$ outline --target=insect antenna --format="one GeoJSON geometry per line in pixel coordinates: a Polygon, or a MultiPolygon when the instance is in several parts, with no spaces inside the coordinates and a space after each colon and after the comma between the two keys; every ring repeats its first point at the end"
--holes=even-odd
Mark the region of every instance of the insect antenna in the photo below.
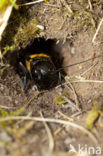
{"type": "Polygon", "coordinates": [[[62,77],[61,72],[63,69],[72,67],[77,65],[80,64],[90,61],[94,59],[102,57],[102,55],[98,55],[100,56],[96,56],[83,61],[82,61],[72,64],[65,66],[51,72],[50,70],[51,74],[52,74],[56,73],[54,74],[58,73],[58,76],[59,82],[62,88],[63,88],[62,83],[62,77]]]}
{"type": "Polygon", "coordinates": [[[86,60],[82,61],[72,64],[62,67],[56,70],[55,71],[55,72],[59,72],[64,69],[67,68],[71,68],[69,67],[75,66],[79,64],[81,64],[92,60],[97,58],[102,57],[102,55],[98,55],[100,56],[93,57],[86,60]]]}

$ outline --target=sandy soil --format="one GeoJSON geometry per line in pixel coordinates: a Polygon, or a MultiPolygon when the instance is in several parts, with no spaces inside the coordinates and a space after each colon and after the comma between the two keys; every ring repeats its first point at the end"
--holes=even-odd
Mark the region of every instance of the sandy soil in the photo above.
{"type": "MultiPolygon", "coordinates": [[[[23,52],[24,45],[21,41],[18,48],[8,54],[4,60],[5,64],[10,66],[6,68],[3,73],[0,74],[0,109],[8,112],[15,111],[23,107],[25,108],[22,115],[29,116],[40,116],[40,112],[42,112],[43,116],[49,118],[61,119],[65,119],[62,115],[63,113],[67,117],[71,117],[73,118],[73,122],[84,127],[86,126],[86,122],[88,115],[87,111],[93,109],[93,101],[96,100],[98,104],[98,108],[101,110],[103,107],[103,83],[99,81],[103,81],[103,57],[97,58],[85,63],[74,66],[70,68],[66,68],[65,71],[66,76],[63,81],[63,89],[60,87],[56,87],[50,90],[38,92],[35,85],[29,89],[27,93],[24,92],[23,77],[20,76],[15,62],[18,51],[23,52]],[[75,104],[77,104],[77,101],[82,112],[78,115],[73,117],[72,116],[79,111],[70,107],[70,102],[67,101],[65,104],[57,104],[55,98],[63,94],[64,91],[68,95],[68,99],[75,104]],[[88,82],[85,80],[95,80],[100,82],[88,82]],[[83,83],[79,81],[83,79],[83,83]],[[78,80],[79,82],[73,82],[78,80]],[[75,94],[73,91],[74,88],[75,94]]],[[[50,4],[46,3],[41,3],[34,5],[25,7],[20,9],[21,16],[23,11],[27,10],[28,18],[32,19],[35,16],[38,21],[39,25],[43,25],[44,29],[39,31],[36,37],[42,38],[44,43],[44,48],[41,44],[40,40],[36,40],[32,37],[28,43],[28,39],[27,41],[28,46],[35,44],[35,40],[39,44],[43,51],[47,49],[52,55],[57,68],[62,67],[85,60],[86,60],[95,56],[102,55],[103,51],[103,23],[101,26],[94,44],[92,40],[95,33],[96,29],[91,29],[91,25],[90,20],[85,24],[81,26],[79,22],[79,18],[75,18],[75,14],[72,18],[68,12],[68,5],[64,3],[66,1],[56,1],[50,0],[50,4]]],[[[20,155],[41,156],[48,156],[49,146],[49,141],[47,132],[43,123],[35,121],[25,121],[21,120],[16,122],[14,121],[0,126],[0,147],[1,155],[11,155],[16,156],[20,155]]],[[[96,149],[97,146],[101,147],[103,154],[103,128],[100,127],[98,119],[94,126],[94,135],[99,143],[98,145],[87,135],[76,128],[68,126],[62,126],[64,125],[50,123],[48,124],[51,132],[53,136],[54,144],[55,142],[53,155],[62,156],[69,155],[70,145],[71,143],[78,150],[78,144],[84,147],[87,145],[87,147],[93,146],[96,149]]],[[[96,22],[96,28],[100,21],[103,16],[103,10],[101,4],[95,5],[95,2],[93,2],[93,11],[88,11],[96,22]]],[[[75,12],[75,9],[82,9],[88,7],[88,3],[84,2],[79,3],[74,1],[72,7],[73,12],[75,12]]],[[[2,48],[10,42],[2,42],[2,48]]],[[[9,32],[4,33],[4,38],[5,40],[9,32]]],[[[14,43],[13,42],[14,37],[12,35],[10,43],[14,43]]],[[[81,22],[83,19],[83,12],[81,12],[81,22]]],[[[16,23],[17,26],[22,27],[22,24],[16,23]]],[[[15,11],[14,9],[14,14],[19,10],[15,11]]],[[[14,23],[15,26],[15,20],[14,23]]]]}

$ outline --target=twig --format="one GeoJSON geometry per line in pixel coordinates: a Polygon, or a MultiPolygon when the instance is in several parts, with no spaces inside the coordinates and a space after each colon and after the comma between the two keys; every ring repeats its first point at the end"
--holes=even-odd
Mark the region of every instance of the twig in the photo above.
{"type": "Polygon", "coordinates": [[[80,111],[82,112],[77,112],[71,115],[70,117],[72,117],[72,118],[80,115],[86,111],[80,111]]]}
{"type": "Polygon", "coordinates": [[[77,106],[79,111],[80,111],[79,104],[79,103],[76,92],[73,86],[69,80],[67,80],[69,85],[70,85],[71,88],[74,94],[76,106],[77,106]]]}
{"type": "Polygon", "coordinates": [[[94,35],[93,40],[92,38],[92,43],[95,43],[95,40],[98,33],[103,22],[103,18],[102,18],[98,26],[95,34],[94,35]]]}
{"type": "Polygon", "coordinates": [[[75,80],[70,82],[75,83],[81,82],[84,83],[103,83],[103,81],[99,80],[75,80]]]}
{"type": "Polygon", "coordinates": [[[37,97],[39,96],[37,95],[39,95],[44,91],[40,92],[37,91],[28,101],[24,106],[24,108],[27,108],[32,101],[37,97]]]}
{"type": "Polygon", "coordinates": [[[0,104],[0,109],[8,109],[6,110],[12,109],[16,109],[16,107],[9,107],[1,105],[0,104]]]}
{"type": "MultiPolygon", "coordinates": [[[[70,82],[72,83],[103,83],[103,81],[99,80],[87,80],[81,79],[83,80],[74,80],[70,82]]],[[[68,82],[67,82],[61,84],[64,86],[68,84],[68,82]]],[[[58,88],[62,86],[59,85],[55,88],[58,88]]]]}
{"type": "MultiPolygon", "coordinates": [[[[73,122],[73,118],[71,118],[66,115],[60,111],[57,112],[64,118],[72,122],[73,122]]],[[[61,133],[59,132],[63,130],[62,129],[66,127],[65,123],[64,125],[61,125],[63,126],[59,128],[54,132],[54,136],[55,136],[59,133],[61,133]]]]}
{"type": "Polygon", "coordinates": [[[61,125],[63,126],[59,128],[54,132],[53,136],[54,135],[55,138],[57,134],[58,135],[63,129],[64,127],[65,129],[66,125],[61,125]]]}
{"type": "Polygon", "coordinates": [[[36,117],[22,116],[7,116],[9,117],[1,118],[0,117],[0,122],[2,122],[10,120],[28,120],[39,121],[44,122],[42,121],[48,122],[62,124],[68,125],[72,127],[76,128],[87,134],[93,141],[94,143],[98,145],[98,142],[94,135],[85,128],[75,123],[63,120],[56,119],[50,118],[46,118],[36,117]]]}
{"type": "MultiPolygon", "coordinates": [[[[48,156],[52,156],[53,151],[54,147],[54,141],[53,137],[51,133],[51,131],[49,127],[45,121],[43,121],[43,123],[47,132],[49,140],[49,147],[48,156]]],[[[42,112],[40,112],[41,117],[44,119],[42,112]]]]}
{"type": "Polygon", "coordinates": [[[93,9],[91,2],[91,0],[88,0],[88,3],[90,7],[91,12],[93,9]]]}
{"type": "Polygon", "coordinates": [[[69,105],[69,106],[72,110],[73,111],[77,110],[80,111],[79,107],[72,101],[66,97],[64,96],[63,95],[63,99],[67,101],[69,105]]]}
{"type": "Polygon", "coordinates": [[[23,4],[16,5],[19,6],[24,6],[36,4],[44,1],[45,0],[38,0],[36,1],[23,4]]]}
{"type": "Polygon", "coordinates": [[[70,13],[74,13],[73,12],[65,0],[61,0],[64,4],[66,8],[67,8],[70,13]]]}
{"type": "Polygon", "coordinates": [[[73,122],[73,118],[69,117],[60,111],[58,111],[59,114],[66,119],[72,122],[73,122]]]}
{"type": "Polygon", "coordinates": [[[88,72],[96,65],[97,65],[97,63],[93,65],[88,68],[87,70],[80,74],[82,76],[86,74],[88,72]]]}

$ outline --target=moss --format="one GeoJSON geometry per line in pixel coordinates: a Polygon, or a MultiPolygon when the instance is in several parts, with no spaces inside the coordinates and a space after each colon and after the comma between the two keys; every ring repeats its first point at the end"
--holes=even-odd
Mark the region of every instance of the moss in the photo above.
{"type": "Polygon", "coordinates": [[[81,10],[77,10],[75,14],[74,12],[74,16],[77,21],[77,25],[74,27],[79,28],[83,28],[84,26],[89,27],[91,28],[89,29],[95,29],[95,22],[91,14],[92,13],[90,13],[87,11],[83,9],[79,9],[81,10]]]}
{"type": "Polygon", "coordinates": [[[15,0],[0,0],[0,11],[2,8],[3,10],[3,7],[7,6],[10,2],[16,9],[17,7],[17,6],[15,2],[13,1],[15,0]]]}
{"type": "MultiPolygon", "coordinates": [[[[0,118],[3,118],[11,116],[16,116],[21,115],[24,111],[24,109],[26,108],[22,107],[20,108],[15,111],[9,110],[11,111],[7,111],[3,109],[0,109],[0,118]]],[[[5,121],[0,123],[0,128],[4,128],[13,122],[11,121],[5,121]]]]}
{"type": "Polygon", "coordinates": [[[93,106],[92,110],[88,111],[88,117],[86,121],[86,128],[90,130],[93,130],[95,121],[97,120],[100,114],[100,111],[98,107],[98,103],[99,102],[95,101],[93,102],[93,106]]]}
{"type": "Polygon", "coordinates": [[[21,45],[24,47],[26,47],[26,46],[32,38],[35,38],[35,36],[38,30],[37,26],[38,22],[37,22],[36,18],[33,19],[27,22],[27,23],[25,26],[24,24],[19,28],[17,33],[14,37],[14,42],[17,48],[18,47],[21,45]]]}
{"type": "Polygon", "coordinates": [[[3,58],[4,54],[5,56],[8,51],[13,51],[15,49],[15,45],[10,45],[12,46],[7,45],[4,49],[3,54],[2,52],[2,56],[3,58]]]}
{"type": "Polygon", "coordinates": [[[45,3],[49,4],[50,3],[49,0],[44,0],[45,3]]]}
{"type": "Polygon", "coordinates": [[[14,0],[9,0],[12,5],[17,9],[18,7],[15,2],[14,0]]]}
{"type": "Polygon", "coordinates": [[[31,18],[28,14],[25,9],[23,11],[23,9],[21,10],[13,10],[13,14],[12,14],[7,27],[5,33],[4,31],[3,37],[1,42],[2,52],[3,54],[8,52],[6,51],[10,50],[11,52],[11,47],[14,46],[12,47],[18,48],[25,47],[30,41],[31,40],[35,38],[37,33],[39,29],[37,27],[38,22],[36,18],[35,19],[34,14],[31,18]],[[12,26],[13,24],[13,28],[12,26]]]}
{"type": "Polygon", "coordinates": [[[62,105],[68,102],[62,97],[70,98],[69,97],[68,93],[64,92],[63,91],[62,95],[55,97],[54,102],[58,104],[58,105],[62,105]]]}
{"type": "MultiPolygon", "coordinates": [[[[70,8],[72,12],[69,11],[69,9],[67,9],[65,5],[63,6],[62,7],[59,11],[60,13],[61,11],[61,15],[65,17],[67,15],[68,17],[68,14],[73,23],[73,31],[77,31],[85,28],[93,30],[97,29],[96,28],[97,20],[96,16],[94,16],[93,12],[90,11],[90,7],[88,3],[88,1],[84,0],[80,2],[80,1],[75,0],[75,6],[72,2],[70,5],[70,6],[69,6],[69,2],[68,5],[70,8]]],[[[94,7],[98,7],[100,4],[98,0],[94,2],[91,1],[91,4],[94,10],[94,7]]]]}
{"type": "Polygon", "coordinates": [[[19,12],[17,10],[13,10],[13,12],[11,16],[5,31],[3,34],[2,41],[1,42],[1,46],[3,50],[4,48],[5,47],[9,45],[10,47],[14,42],[14,36],[16,33],[20,25],[20,23],[24,23],[22,22],[26,20],[25,19],[22,14],[22,17],[19,12]],[[12,26],[13,24],[13,28],[12,26]]]}

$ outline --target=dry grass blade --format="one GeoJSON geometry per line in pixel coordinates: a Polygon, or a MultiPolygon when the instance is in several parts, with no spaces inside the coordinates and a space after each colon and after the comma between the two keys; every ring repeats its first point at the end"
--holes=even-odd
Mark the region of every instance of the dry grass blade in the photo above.
{"type": "MultiPolygon", "coordinates": [[[[54,146],[54,141],[53,137],[51,133],[51,131],[49,127],[45,121],[43,121],[43,123],[47,132],[49,140],[49,147],[48,156],[51,156],[53,152],[54,146]]],[[[43,114],[40,112],[41,117],[44,119],[43,114]]]]}
{"type": "Polygon", "coordinates": [[[80,74],[82,77],[84,75],[92,69],[98,64],[96,62],[94,65],[90,66],[87,70],[80,74]]]}
{"type": "Polygon", "coordinates": [[[88,0],[88,2],[91,12],[93,10],[92,3],[91,5],[91,0],[88,0]]]}
{"type": "Polygon", "coordinates": [[[102,18],[98,26],[95,34],[94,35],[93,40],[92,38],[92,43],[95,43],[96,37],[97,36],[101,26],[103,22],[103,18],[102,18]]]}
{"type": "Polygon", "coordinates": [[[69,80],[68,78],[67,82],[70,86],[74,94],[76,106],[78,111],[80,111],[78,98],[75,90],[72,84],[69,80]]]}
{"type": "Polygon", "coordinates": [[[86,111],[80,111],[82,112],[77,112],[71,115],[72,118],[78,116],[79,116],[86,111]]]}
{"type": "Polygon", "coordinates": [[[75,83],[81,83],[79,82],[86,83],[103,83],[103,81],[99,80],[84,80],[80,79],[82,80],[75,80],[70,82],[75,83]]]}
{"type": "MultiPolygon", "coordinates": [[[[1,61],[2,61],[2,57],[1,48],[0,50],[0,57],[1,61]]],[[[0,62],[2,63],[4,62],[0,62]]]]}
{"type": "Polygon", "coordinates": [[[2,118],[1,117],[0,122],[2,122],[10,120],[28,120],[39,121],[44,122],[42,121],[48,122],[61,124],[68,125],[74,128],[76,128],[80,130],[84,133],[88,135],[97,146],[98,144],[98,142],[94,135],[85,128],[75,123],[63,120],[56,119],[50,118],[46,118],[36,117],[22,116],[12,116],[10,117],[9,115],[8,117],[2,118]]]}
{"type": "Polygon", "coordinates": [[[71,13],[73,13],[73,12],[70,7],[67,3],[66,0],[61,0],[65,6],[67,10],[71,13]]]}
{"type": "Polygon", "coordinates": [[[9,107],[1,105],[0,104],[0,109],[8,109],[6,110],[16,109],[16,107],[9,107]]]}
{"type": "Polygon", "coordinates": [[[57,112],[64,118],[72,122],[75,120],[71,117],[69,117],[60,111],[57,112]]]}
{"type": "Polygon", "coordinates": [[[77,111],[75,110],[80,111],[79,107],[71,100],[68,98],[64,96],[63,95],[63,99],[67,102],[68,102],[69,107],[73,110],[71,111],[77,111]]]}
{"type": "MultiPolygon", "coordinates": [[[[7,25],[9,17],[10,17],[12,11],[13,5],[12,6],[9,2],[9,4],[4,6],[0,11],[0,41],[2,36],[2,35],[7,25]]],[[[17,0],[13,1],[15,2],[17,0]]]]}
{"type": "Polygon", "coordinates": [[[54,132],[53,136],[54,134],[54,137],[58,135],[62,130],[64,127],[65,129],[65,125],[61,125],[63,126],[59,128],[54,132]]]}
{"type": "Polygon", "coordinates": [[[38,0],[36,1],[27,3],[18,5],[19,6],[24,6],[36,4],[44,1],[45,0],[38,0]]]}

